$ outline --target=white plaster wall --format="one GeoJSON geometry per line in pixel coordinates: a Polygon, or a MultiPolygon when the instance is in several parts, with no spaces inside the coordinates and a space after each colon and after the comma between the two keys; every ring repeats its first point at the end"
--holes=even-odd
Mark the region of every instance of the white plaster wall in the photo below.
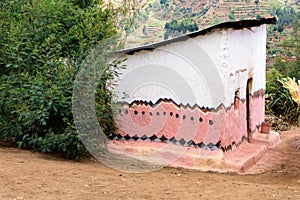
{"type": "MultiPolygon", "coordinates": [[[[237,73],[237,77],[235,85],[239,85],[241,88],[241,97],[244,98],[246,97],[246,84],[248,78],[253,78],[252,93],[261,89],[265,89],[265,76],[266,54],[266,25],[263,25],[259,27],[252,27],[250,31],[250,29],[246,29],[233,31],[231,28],[228,33],[228,45],[229,63],[228,70],[232,72],[237,71],[240,69],[246,69],[248,70],[242,73],[237,73]]],[[[230,87],[232,91],[235,89],[230,87]]],[[[232,87],[233,85],[228,84],[232,87]]]]}
{"type": "Polygon", "coordinates": [[[203,36],[199,36],[195,38],[191,38],[185,41],[172,43],[151,51],[142,51],[128,56],[127,67],[123,72],[123,74],[116,89],[117,93],[116,99],[130,103],[135,100],[143,100],[155,102],[161,98],[172,98],[177,104],[192,105],[197,104],[201,106],[212,108],[216,108],[222,103],[228,108],[233,102],[236,89],[240,87],[240,98],[246,98],[246,86],[248,77],[253,77],[253,83],[252,92],[265,88],[265,60],[266,28],[264,24],[263,26],[239,30],[228,29],[216,30],[203,36]],[[122,99],[122,95],[124,92],[129,96],[122,99]]]}
{"type": "Polygon", "coordinates": [[[266,26],[263,25],[259,27],[252,27],[251,30],[246,28],[241,30],[225,29],[218,31],[218,34],[214,33],[196,38],[200,45],[205,49],[217,68],[220,76],[224,84],[225,100],[224,102],[227,108],[234,100],[235,92],[238,88],[240,92],[239,98],[246,99],[246,94],[247,80],[252,77],[253,79],[252,93],[261,89],[265,89],[265,83],[266,37],[266,26]]]}
{"type": "Polygon", "coordinates": [[[218,106],[224,99],[217,99],[215,93],[218,91],[224,95],[223,88],[224,86],[219,77],[219,74],[213,62],[204,49],[193,38],[185,41],[173,43],[163,47],[150,51],[144,51],[138,52],[133,55],[129,55],[126,63],[127,67],[123,72],[118,86],[116,90],[119,94],[118,99],[121,99],[121,95],[124,91],[129,96],[123,100],[129,103],[135,100],[143,100],[155,102],[161,98],[170,98],[178,104],[190,105],[192,106],[196,104],[203,106],[212,107],[218,106]],[[219,84],[214,83],[219,82],[219,84]]]}

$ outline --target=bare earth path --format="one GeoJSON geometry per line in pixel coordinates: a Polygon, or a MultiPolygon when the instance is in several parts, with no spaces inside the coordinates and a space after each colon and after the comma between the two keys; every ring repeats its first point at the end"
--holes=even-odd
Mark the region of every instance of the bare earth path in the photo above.
{"type": "Polygon", "coordinates": [[[257,166],[250,170],[251,173],[256,173],[268,168],[267,172],[256,175],[246,175],[207,173],[183,169],[165,168],[161,170],[149,173],[141,174],[131,174],[113,170],[93,160],[88,160],[81,162],[68,161],[48,155],[39,154],[0,145],[0,199],[19,199],[17,200],[30,199],[219,199],[300,199],[300,149],[296,148],[300,146],[300,128],[293,128],[291,131],[281,132],[282,144],[274,149],[268,150],[267,154],[260,161],[257,166]]]}

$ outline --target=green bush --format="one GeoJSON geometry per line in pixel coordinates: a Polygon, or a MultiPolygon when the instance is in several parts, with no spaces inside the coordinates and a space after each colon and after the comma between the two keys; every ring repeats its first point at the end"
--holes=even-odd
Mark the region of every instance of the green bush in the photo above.
{"type": "MultiPolygon", "coordinates": [[[[86,149],[82,144],[74,126],[72,112],[72,92],[74,79],[84,58],[103,40],[116,34],[113,11],[107,10],[100,10],[94,1],[87,1],[33,0],[5,0],[0,2],[0,15],[1,19],[0,30],[0,66],[1,70],[0,79],[0,140],[10,140],[18,144],[20,148],[27,148],[47,153],[62,152],[68,158],[81,159],[86,153],[86,149]]],[[[111,112],[109,105],[104,104],[111,99],[111,95],[106,88],[100,86],[99,91],[106,95],[98,96],[100,110],[99,115],[100,123],[108,129],[113,127],[112,118],[107,118],[106,114],[111,112]]],[[[114,74],[114,69],[109,68],[105,74],[114,74]]],[[[99,81],[106,81],[109,75],[99,81]]]]}
{"type": "Polygon", "coordinates": [[[299,125],[300,123],[300,109],[297,104],[292,98],[288,89],[284,88],[282,83],[283,77],[278,71],[274,70],[267,72],[266,96],[266,112],[270,114],[274,114],[274,115],[283,119],[286,121],[290,122],[290,123],[299,125]]]}

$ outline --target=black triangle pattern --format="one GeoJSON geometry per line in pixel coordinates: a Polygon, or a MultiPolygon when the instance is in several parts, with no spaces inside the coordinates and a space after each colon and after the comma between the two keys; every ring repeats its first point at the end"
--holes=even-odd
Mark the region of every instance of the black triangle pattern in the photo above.
{"type": "Polygon", "coordinates": [[[158,138],[156,135],[152,135],[154,136],[149,137],[151,141],[152,141],[158,138]]]}
{"type": "Polygon", "coordinates": [[[178,141],[173,137],[170,139],[170,142],[175,143],[178,141]]]}
{"type": "Polygon", "coordinates": [[[160,138],[158,138],[162,141],[160,142],[166,142],[164,141],[168,140],[164,135],[160,138]]]}
{"type": "Polygon", "coordinates": [[[140,137],[136,135],[132,136],[132,137],[127,134],[128,135],[123,136],[119,134],[112,133],[107,137],[111,140],[131,140],[138,141],[136,140],[152,141],[157,142],[172,143],[189,147],[194,147],[207,149],[214,150],[220,149],[224,152],[230,151],[236,147],[240,146],[244,141],[247,141],[247,137],[243,136],[239,142],[231,142],[233,143],[227,146],[222,146],[220,141],[219,140],[216,144],[212,143],[207,144],[207,145],[202,142],[198,143],[196,143],[192,140],[186,141],[182,138],[178,140],[174,137],[173,137],[169,139],[164,136],[164,135],[159,138],[155,135],[150,136],[150,137],[144,134],[144,135],[140,137]]]}
{"type": "Polygon", "coordinates": [[[135,135],[131,138],[136,141],[139,139],[141,139],[136,135],[135,135]]]}
{"type": "Polygon", "coordinates": [[[143,140],[149,139],[148,138],[148,136],[144,135],[140,138],[143,140]]]}
{"type": "Polygon", "coordinates": [[[182,146],[183,145],[187,142],[182,138],[179,140],[179,142],[182,146]]]}

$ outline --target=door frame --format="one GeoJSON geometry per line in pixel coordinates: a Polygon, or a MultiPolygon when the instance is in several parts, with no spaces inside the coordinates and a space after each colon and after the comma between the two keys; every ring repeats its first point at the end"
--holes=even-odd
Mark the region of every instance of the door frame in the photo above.
{"type": "Polygon", "coordinates": [[[246,112],[247,128],[247,138],[248,142],[250,142],[251,130],[251,112],[250,107],[251,99],[251,95],[253,80],[252,78],[248,78],[247,82],[246,91],[246,112]]]}

